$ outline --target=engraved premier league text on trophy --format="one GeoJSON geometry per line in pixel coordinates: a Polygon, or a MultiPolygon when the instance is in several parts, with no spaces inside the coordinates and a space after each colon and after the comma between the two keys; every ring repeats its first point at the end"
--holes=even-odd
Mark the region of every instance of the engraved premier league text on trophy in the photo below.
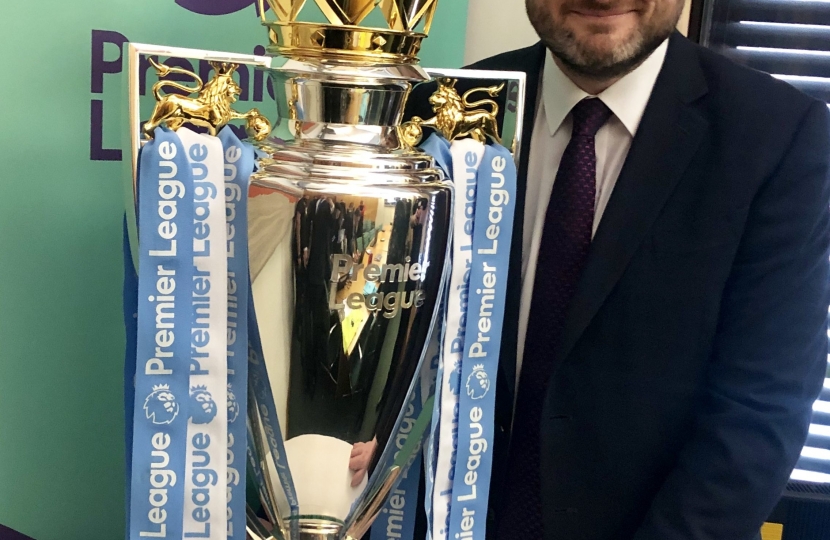
{"type": "Polygon", "coordinates": [[[390,540],[411,539],[424,437],[428,522],[434,539],[483,537],[492,425],[492,406],[513,214],[516,159],[522,127],[524,77],[517,73],[421,69],[417,56],[432,22],[438,0],[260,0],[259,12],[268,33],[267,57],[129,43],[129,145],[131,152],[127,212],[128,256],[125,307],[128,345],[126,373],[136,373],[127,433],[131,442],[128,538],[295,540],[360,540],[369,529],[390,540]],[[238,103],[254,73],[271,79],[277,113],[238,103]],[[432,81],[436,89],[427,102],[434,116],[426,119],[404,113],[414,86],[432,81]],[[140,94],[148,71],[159,76],[152,88],[153,112],[142,114],[140,94]],[[310,7],[327,23],[304,22],[310,7]],[[452,492],[452,475],[468,483],[452,492]],[[419,149],[427,127],[437,131],[419,149]]]}

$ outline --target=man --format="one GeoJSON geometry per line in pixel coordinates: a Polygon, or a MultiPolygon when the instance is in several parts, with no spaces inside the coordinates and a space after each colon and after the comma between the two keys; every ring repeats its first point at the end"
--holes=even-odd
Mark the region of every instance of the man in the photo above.
{"type": "Polygon", "coordinates": [[[487,531],[496,540],[539,538],[570,540],[751,540],[780,497],[806,437],[811,411],[827,366],[828,259],[830,186],[828,179],[830,148],[827,106],[770,77],[734,64],[674,33],[683,0],[527,0],[528,14],[543,43],[479,62],[472,68],[527,71],[528,105],[522,158],[497,407],[500,418],[491,501],[496,518],[487,531]]]}

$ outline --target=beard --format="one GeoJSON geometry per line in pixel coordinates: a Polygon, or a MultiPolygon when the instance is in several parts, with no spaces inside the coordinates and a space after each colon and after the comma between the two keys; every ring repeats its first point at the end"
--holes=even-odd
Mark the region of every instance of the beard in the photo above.
{"type": "MultiPolygon", "coordinates": [[[[544,0],[527,0],[526,4],[528,15],[532,24],[542,41],[555,57],[567,68],[579,75],[596,80],[605,80],[619,77],[631,71],[640,64],[669,37],[674,30],[682,12],[682,2],[677,2],[674,10],[669,10],[659,13],[653,13],[651,19],[638,26],[624,41],[603,49],[582,41],[544,5],[544,0]]],[[[577,0],[585,8],[601,10],[608,5],[594,0],[577,0]]]]}

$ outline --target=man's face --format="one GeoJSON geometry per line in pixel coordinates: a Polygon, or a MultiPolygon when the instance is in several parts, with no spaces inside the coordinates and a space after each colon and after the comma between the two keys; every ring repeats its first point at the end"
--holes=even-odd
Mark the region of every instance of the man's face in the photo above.
{"type": "Polygon", "coordinates": [[[529,18],[543,42],[564,65],[580,75],[599,80],[614,78],[623,75],[638,65],[671,34],[679,19],[683,6],[683,0],[526,0],[529,18]]]}

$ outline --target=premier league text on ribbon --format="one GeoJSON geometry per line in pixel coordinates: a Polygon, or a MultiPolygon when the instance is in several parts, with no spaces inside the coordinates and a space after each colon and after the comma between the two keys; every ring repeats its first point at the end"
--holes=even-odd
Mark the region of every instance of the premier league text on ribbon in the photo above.
{"type": "Polygon", "coordinates": [[[478,199],[475,211],[474,252],[470,282],[475,291],[470,298],[471,319],[467,321],[465,352],[462,364],[462,378],[465,382],[465,391],[460,399],[461,415],[467,425],[460,429],[458,459],[454,476],[464,481],[454,483],[449,536],[452,539],[484,538],[485,526],[492,458],[487,452],[492,441],[494,425],[492,416],[495,404],[495,389],[491,383],[497,373],[506,294],[506,285],[514,210],[511,204],[515,190],[515,168],[508,152],[502,147],[488,147],[485,151],[484,160],[478,171],[478,199]]]}
{"type": "MultiPolygon", "coordinates": [[[[207,180],[208,170],[205,161],[209,153],[205,145],[197,144],[190,147],[189,152],[194,181],[195,194],[194,237],[194,288],[192,304],[194,319],[191,331],[191,378],[210,375],[209,357],[211,352],[207,349],[211,341],[211,300],[210,295],[213,277],[210,269],[201,269],[195,258],[206,258],[211,256],[211,228],[208,220],[211,216],[210,202],[218,196],[214,185],[207,180]]],[[[211,462],[211,445],[217,441],[212,441],[209,434],[197,429],[191,436],[192,472],[191,500],[193,504],[192,515],[194,522],[203,523],[201,530],[185,531],[185,538],[210,538],[211,534],[210,520],[211,514],[208,506],[211,500],[210,486],[215,486],[219,479],[218,474],[211,462]]],[[[205,389],[198,385],[197,389],[205,389]]]]}
{"type": "Polygon", "coordinates": [[[251,145],[242,143],[227,126],[218,134],[224,149],[224,169],[227,275],[228,308],[227,315],[227,344],[228,398],[227,420],[228,424],[227,457],[227,536],[229,540],[244,540],[246,536],[245,464],[248,436],[243,405],[247,403],[247,344],[248,326],[247,317],[248,291],[247,206],[247,197],[251,174],[254,168],[254,150],[251,145]]]}
{"type": "Polygon", "coordinates": [[[181,537],[184,487],[181,481],[185,468],[184,446],[186,437],[187,399],[189,375],[187,371],[189,316],[187,303],[193,267],[186,261],[192,255],[192,240],[188,237],[194,214],[190,199],[192,184],[183,149],[177,135],[159,128],[155,138],[142,149],[138,182],[140,209],[140,243],[137,345],[136,399],[134,412],[133,477],[131,488],[130,539],[181,537]]]}
{"type": "Polygon", "coordinates": [[[227,258],[224,250],[226,231],[222,142],[218,139],[182,128],[178,133],[187,151],[194,187],[193,258],[193,285],[191,306],[190,417],[188,428],[184,538],[226,538],[227,490],[227,426],[224,416],[220,418],[217,412],[227,410],[227,258]]]}
{"type": "MultiPolygon", "coordinates": [[[[191,376],[209,375],[211,371],[202,364],[209,359],[209,351],[203,349],[210,344],[211,338],[210,318],[211,312],[210,295],[212,278],[210,270],[200,269],[201,265],[194,261],[194,289],[192,305],[194,314],[194,322],[191,334],[191,376]]],[[[211,257],[211,227],[208,221],[211,216],[210,201],[217,197],[215,186],[207,180],[207,168],[204,162],[208,154],[206,146],[197,144],[190,147],[189,154],[192,164],[195,192],[194,239],[194,257],[211,257]]]]}
{"type": "MultiPolygon", "coordinates": [[[[495,156],[491,163],[493,172],[489,199],[488,220],[486,224],[485,236],[490,245],[476,249],[477,255],[486,255],[499,256],[499,241],[502,230],[500,224],[503,219],[504,208],[510,201],[509,190],[503,189],[505,182],[504,172],[508,162],[502,156],[495,156]]],[[[490,342],[492,329],[491,320],[493,313],[493,303],[496,295],[497,277],[498,268],[482,261],[483,276],[480,283],[482,287],[475,292],[481,295],[481,306],[477,325],[478,333],[475,342],[471,345],[469,354],[470,358],[482,358],[486,357],[485,343],[490,342]]],[[[500,335],[495,337],[500,340],[500,335]]]]}
{"type": "MultiPolygon", "coordinates": [[[[432,487],[432,513],[430,525],[432,540],[443,540],[449,537],[453,487],[456,477],[456,467],[458,444],[462,363],[469,305],[469,290],[473,253],[473,234],[475,230],[478,170],[484,153],[484,146],[472,140],[454,141],[449,149],[453,174],[457,195],[454,199],[453,253],[445,332],[441,353],[442,359],[442,378],[440,392],[440,407],[437,411],[438,421],[435,478],[432,487]]],[[[436,145],[440,153],[442,145],[436,145]]]]}
{"type": "MultiPolygon", "coordinates": [[[[459,244],[456,249],[460,252],[471,252],[473,248],[472,237],[474,230],[477,188],[477,181],[479,162],[479,156],[473,152],[465,152],[464,161],[466,166],[464,191],[465,195],[464,200],[463,228],[464,236],[456,237],[459,244]]],[[[464,262],[464,268],[460,283],[456,287],[458,299],[459,322],[455,336],[452,340],[449,352],[460,355],[463,353],[467,323],[470,279],[473,261],[472,256],[468,255],[460,261],[453,262],[464,262]]],[[[459,355],[452,369],[460,376],[461,372],[461,358],[459,355]]],[[[455,410],[454,421],[457,427],[458,414],[455,410]]]]}

